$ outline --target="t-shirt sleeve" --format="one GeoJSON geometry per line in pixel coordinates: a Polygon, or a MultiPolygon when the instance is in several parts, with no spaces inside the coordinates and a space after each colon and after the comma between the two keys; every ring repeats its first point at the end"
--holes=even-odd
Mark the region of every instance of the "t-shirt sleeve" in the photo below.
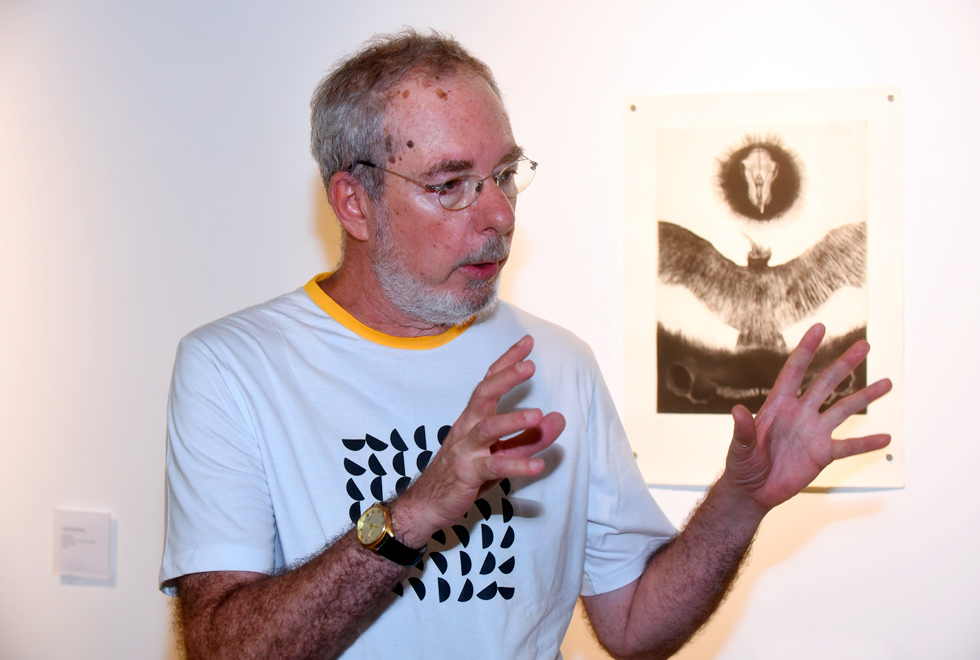
{"type": "Polygon", "coordinates": [[[588,596],[609,592],[629,584],[640,576],[651,553],[673,536],[676,530],[653,499],[637,465],[620,419],[601,375],[597,373],[589,419],[590,470],[585,565],[581,595],[588,596]]]}
{"type": "Polygon", "coordinates": [[[168,405],[166,484],[165,546],[159,579],[161,590],[171,595],[175,593],[174,579],[190,573],[227,570],[271,572],[275,565],[275,520],[262,458],[237,379],[202,341],[192,335],[182,340],[177,352],[168,405]]]}

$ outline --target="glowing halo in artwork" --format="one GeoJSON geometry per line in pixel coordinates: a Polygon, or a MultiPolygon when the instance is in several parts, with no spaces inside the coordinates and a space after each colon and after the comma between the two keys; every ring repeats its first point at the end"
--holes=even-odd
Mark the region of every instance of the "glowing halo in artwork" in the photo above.
{"type": "Polygon", "coordinates": [[[801,195],[803,179],[802,167],[799,161],[791,151],[782,145],[780,140],[773,136],[761,137],[747,134],[741,145],[732,149],[718,160],[717,184],[727,204],[732,211],[746,219],[763,222],[778,218],[792,208],[801,195]]]}

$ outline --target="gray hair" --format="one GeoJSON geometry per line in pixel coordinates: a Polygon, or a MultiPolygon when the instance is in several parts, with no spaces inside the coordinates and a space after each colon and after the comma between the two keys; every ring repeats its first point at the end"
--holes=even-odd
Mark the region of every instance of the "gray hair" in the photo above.
{"type": "MultiPolygon", "coordinates": [[[[368,160],[377,164],[383,163],[387,151],[393,149],[389,137],[386,145],[385,120],[392,89],[410,75],[434,77],[462,73],[475,76],[485,81],[500,99],[501,93],[489,67],[471,54],[453,38],[433,30],[425,34],[409,28],[395,34],[376,35],[359,51],[337,63],[332,70],[318,85],[311,100],[311,151],[318,165],[325,186],[329,187],[330,178],[337,172],[351,169],[357,160],[368,160]]],[[[383,187],[383,172],[375,168],[360,167],[356,175],[373,201],[380,199],[383,187]]]]}

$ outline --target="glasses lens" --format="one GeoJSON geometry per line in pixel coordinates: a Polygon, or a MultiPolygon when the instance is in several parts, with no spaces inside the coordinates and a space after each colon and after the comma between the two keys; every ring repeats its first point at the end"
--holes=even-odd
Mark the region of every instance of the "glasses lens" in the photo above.
{"type": "Polygon", "coordinates": [[[473,175],[459,177],[448,180],[440,186],[439,200],[443,207],[449,210],[459,210],[471,204],[479,194],[481,179],[473,175]]]}
{"type": "MultiPolygon", "coordinates": [[[[486,184],[485,180],[473,175],[451,179],[440,186],[439,200],[443,207],[449,210],[459,210],[467,207],[475,201],[486,184]]],[[[513,199],[521,192],[526,189],[533,179],[538,165],[536,162],[525,159],[521,159],[508,165],[493,175],[493,179],[508,198],[513,199]]]]}
{"type": "Polygon", "coordinates": [[[495,178],[501,188],[507,197],[512,198],[516,197],[518,193],[523,192],[528,186],[534,178],[537,163],[526,159],[521,159],[507,166],[504,170],[497,174],[495,178]]]}

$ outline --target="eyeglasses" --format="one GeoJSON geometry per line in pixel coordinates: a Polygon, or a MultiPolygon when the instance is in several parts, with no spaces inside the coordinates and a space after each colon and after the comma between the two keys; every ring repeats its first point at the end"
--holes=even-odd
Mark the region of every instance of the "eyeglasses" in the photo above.
{"type": "Polygon", "coordinates": [[[534,178],[538,163],[526,158],[522,158],[502,166],[500,171],[481,178],[476,175],[454,177],[438,185],[426,184],[368,161],[358,160],[353,164],[368,166],[402,178],[423,188],[429,192],[436,193],[440,203],[445,209],[453,211],[463,209],[474,203],[482,191],[485,181],[492,178],[508,199],[514,200],[519,193],[525,190],[534,178]]]}

